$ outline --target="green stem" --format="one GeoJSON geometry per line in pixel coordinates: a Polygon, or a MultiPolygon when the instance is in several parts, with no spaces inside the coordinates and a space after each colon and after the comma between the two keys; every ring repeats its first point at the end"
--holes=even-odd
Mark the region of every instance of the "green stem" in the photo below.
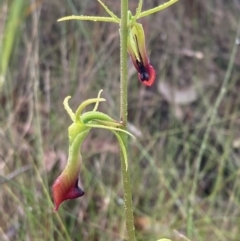
{"type": "MultiPolygon", "coordinates": [[[[124,124],[124,129],[126,130],[127,122],[127,118],[128,110],[127,112],[128,95],[128,91],[127,87],[128,83],[127,66],[127,41],[128,29],[127,25],[128,19],[128,0],[121,0],[121,12],[120,35],[120,71],[121,75],[120,88],[120,113],[121,119],[124,124]]],[[[129,241],[136,241],[135,235],[135,231],[133,215],[132,195],[130,178],[129,169],[127,166],[122,153],[121,154],[121,167],[123,182],[124,196],[124,200],[126,220],[126,225],[129,241]]],[[[127,134],[123,133],[118,133],[122,136],[123,143],[126,149],[126,153],[128,153],[128,138],[127,134]]]]}
{"type": "Polygon", "coordinates": [[[127,25],[128,11],[128,0],[121,0],[121,13],[120,34],[120,72],[121,76],[120,91],[120,111],[121,119],[124,123],[126,127],[127,121],[127,107],[128,99],[127,86],[128,82],[127,77],[128,79],[127,62],[127,57],[128,59],[127,52],[127,41],[128,29],[127,25]]]}

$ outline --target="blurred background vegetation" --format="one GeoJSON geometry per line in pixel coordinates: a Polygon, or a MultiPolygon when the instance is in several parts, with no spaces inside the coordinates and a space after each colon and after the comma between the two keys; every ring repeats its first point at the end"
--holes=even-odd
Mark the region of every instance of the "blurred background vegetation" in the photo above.
{"type": "MultiPolygon", "coordinates": [[[[100,89],[104,90],[103,95],[107,100],[99,109],[119,120],[119,25],[109,23],[72,21],[57,23],[58,18],[68,15],[107,15],[96,0],[34,0],[2,0],[0,6],[0,171],[0,240],[6,241],[17,240],[21,241],[72,240],[126,240],[118,144],[113,136],[104,131],[92,131],[82,147],[83,165],[81,172],[81,185],[86,193],[83,198],[63,203],[58,213],[53,212],[51,186],[66,164],[68,152],[67,127],[71,122],[62,105],[65,96],[72,95],[70,105],[75,109],[85,99],[95,97],[100,89]]],[[[147,49],[157,73],[156,83],[150,88],[144,87],[137,79],[137,73],[129,60],[129,130],[137,137],[137,141],[130,140],[130,162],[135,220],[138,240],[155,240],[161,237],[168,237],[175,241],[188,240],[186,231],[188,226],[189,199],[193,183],[197,184],[196,192],[192,193],[191,202],[194,211],[193,222],[194,235],[191,240],[240,241],[240,95],[240,52],[238,51],[231,64],[230,58],[234,45],[239,44],[240,40],[236,38],[240,8],[239,0],[226,1],[222,0],[180,0],[177,4],[157,14],[141,19],[146,35],[147,49]],[[217,112],[213,110],[229,65],[233,68],[221,102],[217,112]],[[214,114],[214,124],[209,126],[209,118],[214,114]],[[202,143],[208,126],[209,138],[202,143]],[[202,156],[199,148],[205,144],[202,156]]],[[[120,1],[104,1],[119,17],[120,13],[120,1]]],[[[144,10],[151,8],[164,2],[159,0],[144,1],[144,10]]],[[[129,0],[129,6],[133,13],[137,5],[137,0],[129,0]]]]}

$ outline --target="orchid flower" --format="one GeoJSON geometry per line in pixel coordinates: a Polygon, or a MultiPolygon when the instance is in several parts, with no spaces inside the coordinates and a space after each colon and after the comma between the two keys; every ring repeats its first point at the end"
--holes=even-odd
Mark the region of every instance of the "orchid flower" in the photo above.
{"type": "MultiPolygon", "coordinates": [[[[143,0],[140,0],[138,6],[136,10],[136,14],[133,16],[129,10],[128,19],[128,52],[137,71],[139,80],[146,86],[152,86],[155,81],[156,73],[153,67],[150,63],[149,59],[146,52],[145,43],[145,37],[143,28],[141,24],[137,23],[137,19],[141,18],[162,10],[168,7],[179,0],[171,0],[165,3],[154,8],[150,9],[146,11],[142,11],[143,0]]],[[[111,17],[87,16],[74,16],[63,17],[57,21],[74,20],[81,20],[96,21],[111,22],[121,24],[121,20],[111,11],[109,9],[101,0],[97,0],[103,7],[110,16],[111,17]]]]}
{"type": "Polygon", "coordinates": [[[148,86],[152,86],[152,85],[155,81],[156,74],[154,69],[150,63],[146,53],[145,44],[145,37],[142,25],[138,23],[135,23],[129,30],[128,40],[127,45],[128,43],[128,51],[133,63],[135,67],[138,72],[138,77],[141,82],[145,85],[148,86]]]}
{"type": "MultiPolygon", "coordinates": [[[[69,148],[69,155],[68,162],[65,168],[61,174],[56,180],[53,185],[53,189],[52,187],[53,192],[54,206],[54,211],[57,211],[61,203],[66,200],[70,199],[74,199],[80,197],[84,195],[84,191],[78,186],[79,175],[82,158],[79,152],[79,148],[84,139],[87,135],[89,131],[90,130],[86,130],[79,133],[74,140],[72,144],[69,148]]],[[[72,126],[68,128],[70,129],[75,126],[72,126]]]]}
{"type": "Polygon", "coordinates": [[[96,128],[107,129],[114,133],[118,141],[125,160],[127,163],[126,153],[126,149],[123,144],[121,136],[119,133],[122,132],[126,133],[132,136],[130,133],[122,129],[123,123],[116,121],[107,115],[101,112],[97,111],[98,106],[99,102],[105,101],[105,99],[100,97],[101,91],[100,91],[97,98],[89,99],[85,101],[80,105],[75,114],[68,105],[68,101],[71,97],[70,96],[66,97],[63,103],[65,108],[73,122],[68,129],[69,145],[69,155],[67,164],[65,168],[58,178],[57,178],[52,187],[54,203],[54,210],[57,211],[61,203],[66,200],[70,199],[74,199],[80,197],[84,195],[84,191],[78,186],[79,174],[81,166],[82,158],[79,150],[84,140],[88,134],[91,128],[96,128]],[[93,111],[86,112],[82,114],[84,108],[92,103],[96,103],[93,111]]]}

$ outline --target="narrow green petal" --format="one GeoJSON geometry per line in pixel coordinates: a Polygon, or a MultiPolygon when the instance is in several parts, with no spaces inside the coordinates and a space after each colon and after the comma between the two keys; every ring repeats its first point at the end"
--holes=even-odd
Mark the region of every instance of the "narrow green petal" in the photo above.
{"type": "Polygon", "coordinates": [[[110,16],[114,19],[119,23],[120,23],[120,19],[105,5],[101,0],[98,0],[98,1],[110,16]]]}
{"type": "Polygon", "coordinates": [[[108,126],[119,128],[123,127],[123,124],[118,122],[114,120],[110,121],[102,120],[96,119],[98,120],[93,120],[96,122],[103,125],[108,126]]]}
{"type": "Polygon", "coordinates": [[[108,22],[119,23],[116,19],[109,17],[105,17],[93,16],[89,16],[79,15],[81,16],[71,15],[73,16],[68,16],[61,18],[57,20],[58,22],[62,21],[71,20],[79,20],[88,21],[92,21],[97,22],[95,21],[108,22]]]}
{"type": "Polygon", "coordinates": [[[68,102],[71,97],[72,96],[68,96],[64,99],[63,104],[65,109],[69,115],[72,121],[75,122],[75,115],[69,105],[68,102]]]}
{"type": "Polygon", "coordinates": [[[106,129],[112,131],[117,131],[122,132],[127,134],[133,138],[135,139],[135,136],[133,135],[129,132],[120,128],[118,128],[110,126],[106,126],[96,123],[87,123],[89,124],[85,124],[85,126],[91,128],[95,128],[106,129]]]}
{"type": "MultiPolygon", "coordinates": [[[[94,107],[93,111],[96,111],[97,110],[99,105],[99,101],[97,102],[96,103],[94,107]]],[[[98,94],[97,98],[100,99],[101,94],[103,91],[103,89],[101,89],[98,94]]]]}
{"type": "Polygon", "coordinates": [[[179,0],[170,0],[170,1],[163,4],[154,8],[150,9],[146,11],[141,12],[137,18],[138,19],[149,15],[162,10],[168,7],[178,1],[179,0]]]}
{"type": "Polygon", "coordinates": [[[137,45],[135,39],[134,32],[133,34],[132,27],[129,31],[127,46],[128,44],[128,51],[130,55],[131,55],[133,59],[136,58],[137,58],[138,61],[140,61],[140,58],[137,45]]]}
{"type": "Polygon", "coordinates": [[[121,149],[125,164],[126,168],[127,171],[128,169],[128,162],[126,149],[122,140],[121,136],[115,131],[113,131],[113,132],[118,140],[120,148],[121,149]]]}
{"type": "Polygon", "coordinates": [[[133,18],[134,20],[138,19],[139,16],[142,11],[143,0],[139,0],[139,2],[138,7],[137,7],[135,16],[133,18]]]}

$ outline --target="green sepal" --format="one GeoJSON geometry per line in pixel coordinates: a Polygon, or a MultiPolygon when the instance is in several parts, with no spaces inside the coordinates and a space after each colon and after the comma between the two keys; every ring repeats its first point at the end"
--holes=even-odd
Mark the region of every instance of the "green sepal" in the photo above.
{"type": "Polygon", "coordinates": [[[87,112],[83,114],[82,114],[81,118],[80,118],[83,123],[85,123],[85,124],[94,120],[98,120],[107,121],[120,124],[116,121],[106,114],[98,111],[91,111],[87,112]]]}
{"type": "Polygon", "coordinates": [[[90,128],[81,123],[73,123],[69,126],[68,130],[69,144],[71,145],[74,141],[75,140],[79,133],[85,132],[90,130],[90,128]]]}
{"type": "MultiPolygon", "coordinates": [[[[128,170],[128,162],[127,151],[123,141],[121,135],[119,135],[119,133],[115,131],[112,131],[115,135],[118,140],[118,141],[122,154],[125,164],[126,170],[128,170]]],[[[128,132],[127,134],[129,134],[128,132]]]]}
{"type": "Polygon", "coordinates": [[[145,37],[143,28],[141,24],[134,22],[136,23],[132,23],[132,25],[128,33],[128,43],[127,41],[128,46],[128,50],[130,54],[130,55],[134,54],[133,56],[140,62],[141,62],[140,53],[142,57],[143,56],[145,55],[145,37]]]}
{"type": "Polygon", "coordinates": [[[69,126],[69,150],[68,165],[72,168],[68,168],[74,172],[74,168],[78,167],[77,166],[76,163],[79,162],[80,150],[82,144],[88,134],[90,130],[90,128],[86,128],[85,130],[81,129],[80,132],[75,132],[78,131],[78,128],[73,128],[72,130],[69,126]],[[75,131],[71,133],[70,133],[71,131],[75,131]]]}

